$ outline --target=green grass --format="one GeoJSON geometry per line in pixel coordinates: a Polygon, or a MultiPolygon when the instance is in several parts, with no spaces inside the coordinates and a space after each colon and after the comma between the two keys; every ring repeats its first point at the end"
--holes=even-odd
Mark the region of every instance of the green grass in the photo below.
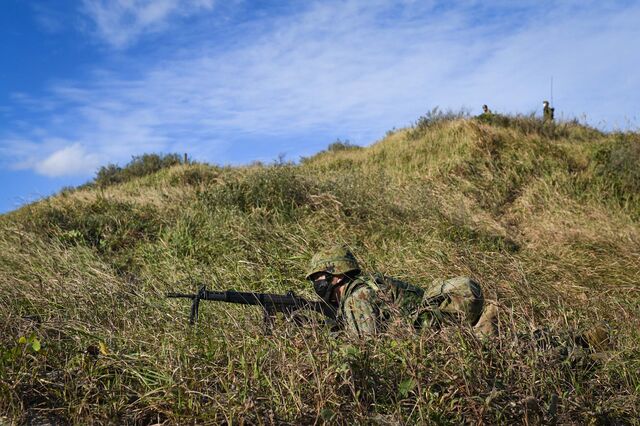
{"type": "Polygon", "coordinates": [[[16,422],[125,423],[376,424],[545,423],[638,424],[640,402],[640,136],[635,133],[606,133],[572,122],[546,125],[531,117],[498,116],[488,121],[436,110],[410,128],[390,132],[385,139],[365,149],[340,141],[298,165],[282,163],[231,168],[194,164],[136,163],[136,172],[123,167],[113,176],[126,177],[69,190],[0,217],[0,416],[16,422]],[[198,282],[213,288],[314,295],[301,277],[314,250],[335,243],[349,243],[367,271],[380,271],[420,285],[442,276],[473,275],[500,305],[500,338],[481,343],[464,326],[417,333],[399,326],[368,342],[331,334],[320,326],[300,327],[279,317],[273,334],[265,336],[258,309],[203,302],[199,325],[188,327],[188,301],[164,298],[165,291],[195,291],[198,282]],[[595,363],[573,362],[554,349],[541,349],[530,336],[540,326],[560,335],[581,330],[605,320],[613,330],[615,346],[595,363]]]}

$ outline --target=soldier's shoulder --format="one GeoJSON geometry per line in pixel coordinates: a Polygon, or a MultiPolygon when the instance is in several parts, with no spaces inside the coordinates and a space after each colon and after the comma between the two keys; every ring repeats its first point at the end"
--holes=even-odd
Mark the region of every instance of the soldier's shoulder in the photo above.
{"type": "Polygon", "coordinates": [[[376,292],[376,290],[370,286],[366,285],[362,285],[353,289],[350,295],[352,298],[361,299],[367,299],[375,296],[376,292]]]}
{"type": "Polygon", "coordinates": [[[348,285],[347,283],[347,289],[351,292],[359,291],[363,291],[363,289],[373,288],[375,281],[372,276],[368,275],[359,275],[353,279],[348,285]]]}
{"type": "Polygon", "coordinates": [[[365,284],[361,284],[346,291],[340,304],[340,309],[346,311],[361,310],[365,306],[370,305],[372,306],[377,304],[378,298],[377,291],[365,284]]]}
{"type": "Polygon", "coordinates": [[[346,293],[350,294],[354,294],[358,292],[368,293],[376,293],[380,291],[385,292],[399,290],[407,290],[418,289],[418,287],[394,277],[388,276],[381,273],[375,273],[371,274],[363,274],[358,276],[350,283],[348,285],[346,293]]]}
{"type": "Polygon", "coordinates": [[[372,297],[376,290],[375,284],[375,280],[371,276],[363,275],[359,275],[352,281],[348,283],[344,293],[344,297],[347,298],[357,297],[358,298],[368,297],[372,297]]]}

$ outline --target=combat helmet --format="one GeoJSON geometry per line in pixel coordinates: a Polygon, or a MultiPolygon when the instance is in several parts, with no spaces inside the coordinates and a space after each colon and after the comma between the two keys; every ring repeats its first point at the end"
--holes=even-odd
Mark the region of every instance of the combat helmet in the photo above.
{"type": "Polygon", "coordinates": [[[316,253],[312,258],[306,275],[306,279],[310,279],[315,274],[322,272],[329,273],[335,275],[351,273],[356,274],[360,272],[360,268],[355,257],[349,249],[345,246],[335,246],[328,249],[322,250],[316,253]]]}

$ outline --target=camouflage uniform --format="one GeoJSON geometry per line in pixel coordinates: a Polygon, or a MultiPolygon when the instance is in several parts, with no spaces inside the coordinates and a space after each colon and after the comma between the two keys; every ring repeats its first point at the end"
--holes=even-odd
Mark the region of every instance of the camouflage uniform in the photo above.
{"type": "MultiPolygon", "coordinates": [[[[337,319],[348,331],[361,336],[382,331],[388,323],[397,320],[405,321],[415,327],[435,326],[449,322],[460,322],[472,325],[476,323],[482,314],[484,302],[481,289],[478,283],[469,278],[459,277],[446,280],[435,280],[425,289],[411,285],[396,279],[378,274],[374,275],[361,274],[359,266],[353,254],[346,247],[335,247],[326,251],[317,253],[313,258],[306,278],[311,280],[319,274],[347,275],[348,277],[337,307],[337,319]]],[[[322,289],[314,287],[319,295],[329,302],[326,282],[322,289]]]]}
{"type": "Polygon", "coordinates": [[[483,105],[482,110],[484,111],[483,112],[475,117],[477,119],[485,123],[491,123],[494,116],[494,113],[489,109],[487,105],[483,105]]]}
{"type": "Polygon", "coordinates": [[[480,287],[475,281],[466,277],[459,277],[446,280],[435,280],[425,289],[379,274],[372,276],[360,275],[347,284],[338,308],[338,317],[349,331],[359,335],[368,335],[384,330],[385,325],[392,321],[400,319],[417,328],[438,326],[444,323],[460,323],[475,324],[481,315],[483,307],[483,299],[480,287]]]}
{"type": "MultiPolygon", "coordinates": [[[[346,247],[335,247],[329,250],[314,255],[306,278],[312,281],[321,274],[347,276],[346,282],[320,288],[314,284],[317,293],[326,301],[335,305],[335,300],[330,297],[335,291],[335,286],[342,287],[342,294],[336,307],[338,324],[355,335],[364,336],[383,331],[389,323],[400,321],[413,328],[432,327],[453,323],[470,325],[477,336],[482,338],[496,336],[498,314],[497,305],[484,299],[480,286],[476,281],[466,277],[458,277],[445,280],[436,280],[424,289],[381,274],[370,275],[362,274],[354,255],[346,247]]],[[[605,324],[598,324],[581,334],[565,333],[558,335],[548,330],[536,330],[531,337],[523,333],[519,337],[523,341],[532,340],[539,349],[556,351],[559,358],[577,365],[592,362],[593,356],[612,348],[611,332],[605,324]]]]}
{"type": "Polygon", "coordinates": [[[550,122],[554,120],[554,113],[555,109],[549,106],[549,102],[545,101],[543,103],[544,107],[543,108],[543,121],[546,122],[550,122]]]}

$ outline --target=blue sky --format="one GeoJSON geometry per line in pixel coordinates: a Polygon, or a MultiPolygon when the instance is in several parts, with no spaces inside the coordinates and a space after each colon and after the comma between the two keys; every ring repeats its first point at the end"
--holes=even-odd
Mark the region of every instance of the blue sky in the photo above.
{"type": "Polygon", "coordinates": [[[152,152],[188,152],[193,159],[220,164],[240,164],[258,160],[270,162],[282,154],[292,161],[313,154],[338,138],[365,146],[381,138],[388,129],[404,127],[435,106],[478,112],[484,102],[496,111],[528,113],[541,110],[541,101],[549,97],[551,75],[554,82],[554,101],[557,117],[575,117],[604,129],[637,129],[640,110],[640,1],[480,1],[344,0],[340,1],[144,0],[0,0],[0,213],[68,186],[88,182],[102,164],[128,162],[133,155],[152,152]]]}

